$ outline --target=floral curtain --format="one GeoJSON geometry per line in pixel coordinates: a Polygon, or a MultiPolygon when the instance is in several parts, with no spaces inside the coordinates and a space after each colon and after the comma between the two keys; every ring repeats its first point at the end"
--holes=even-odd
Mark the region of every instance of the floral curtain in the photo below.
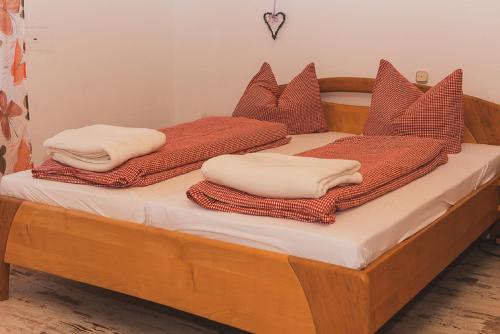
{"type": "Polygon", "coordinates": [[[26,65],[24,61],[25,47],[23,38],[24,34],[24,0],[0,0],[0,118],[1,131],[0,136],[0,177],[5,174],[31,168],[31,150],[30,137],[28,125],[29,121],[28,98],[25,85],[26,73],[26,65]]]}

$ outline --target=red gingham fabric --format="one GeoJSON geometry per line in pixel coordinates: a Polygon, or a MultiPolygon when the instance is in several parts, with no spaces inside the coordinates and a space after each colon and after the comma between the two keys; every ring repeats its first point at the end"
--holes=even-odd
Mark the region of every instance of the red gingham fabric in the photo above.
{"type": "Polygon", "coordinates": [[[462,70],[455,71],[425,93],[421,91],[405,78],[387,61],[381,60],[373,92],[371,108],[363,133],[367,135],[390,135],[427,137],[447,141],[446,153],[457,153],[461,151],[464,129],[464,119],[462,81],[462,70]]]}
{"type": "Polygon", "coordinates": [[[447,162],[447,155],[444,151],[445,142],[439,140],[406,136],[395,137],[385,136],[354,136],[337,140],[333,143],[299,154],[303,156],[332,159],[350,159],[359,161],[361,165],[360,171],[364,179],[361,184],[336,187],[332,189],[324,196],[318,199],[274,199],[255,196],[233,189],[206,181],[201,182],[191,187],[187,193],[188,198],[203,207],[214,210],[254,215],[293,219],[308,222],[326,223],[330,224],[335,222],[335,211],[358,206],[403,186],[433,170],[437,167],[447,162]]]}
{"type": "Polygon", "coordinates": [[[463,103],[462,80],[463,75],[461,70],[457,70],[428,91],[414,103],[401,115],[393,119],[391,123],[393,134],[398,135],[405,135],[434,138],[443,140],[447,142],[446,152],[451,154],[460,152],[463,139],[464,129],[464,116],[463,103]]]}
{"type": "Polygon", "coordinates": [[[391,121],[395,118],[403,114],[419,97],[423,95],[423,92],[410,82],[395,69],[392,64],[382,58],[373,89],[370,111],[362,134],[372,136],[387,136],[392,135],[391,121]]]}
{"type": "Polygon", "coordinates": [[[253,78],[249,84],[234,111],[232,116],[239,117],[244,117],[281,123],[287,125],[289,130],[289,134],[301,134],[327,131],[327,125],[324,111],[321,101],[319,85],[315,70],[315,66],[312,62],[298,75],[289,83],[283,91],[280,90],[269,63],[264,63],[259,71],[253,78]]]}
{"type": "Polygon", "coordinates": [[[165,145],[159,150],[147,155],[131,159],[120,166],[108,172],[101,173],[83,170],[67,166],[50,159],[32,170],[33,177],[69,183],[95,185],[120,188],[134,186],[147,186],[200,168],[204,161],[216,156],[225,154],[254,152],[287,144],[291,139],[286,138],[287,132],[286,125],[243,118],[225,117],[210,117],[191,122],[181,124],[160,130],[165,133],[167,139],[165,145]]]}

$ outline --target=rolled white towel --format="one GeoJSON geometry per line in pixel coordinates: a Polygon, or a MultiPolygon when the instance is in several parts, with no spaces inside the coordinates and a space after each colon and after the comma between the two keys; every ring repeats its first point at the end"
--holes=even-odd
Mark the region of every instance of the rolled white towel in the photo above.
{"type": "Polygon", "coordinates": [[[43,145],[47,150],[47,152],[53,159],[66,165],[81,169],[98,172],[106,172],[122,164],[129,159],[150,153],[157,150],[165,144],[166,140],[165,134],[159,131],[145,128],[128,128],[101,124],[97,124],[77,129],[71,129],[63,131],[45,141],[43,145]]]}
{"type": "Polygon", "coordinates": [[[327,159],[293,156],[271,153],[253,153],[244,155],[222,155],[206,161],[201,168],[202,173],[206,180],[221,185],[236,189],[254,195],[270,198],[284,198],[288,199],[301,198],[319,198],[325,195],[327,191],[333,187],[343,184],[357,184],[362,182],[363,178],[359,171],[361,165],[358,161],[334,159],[327,159]]]}

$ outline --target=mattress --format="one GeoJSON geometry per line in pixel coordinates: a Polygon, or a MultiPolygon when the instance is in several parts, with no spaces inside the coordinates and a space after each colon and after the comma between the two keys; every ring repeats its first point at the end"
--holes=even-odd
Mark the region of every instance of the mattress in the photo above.
{"type": "MultiPolygon", "coordinates": [[[[399,189],[361,206],[337,213],[337,222],[332,225],[309,224],[291,220],[209,211],[198,206],[186,198],[185,193],[188,187],[201,179],[200,171],[196,171],[145,188],[110,189],[68,184],[32,179],[28,171],[3,177],[0,187],[1,194],[93,213],[117,219],[121,219],[271,251],[279,252],[356,269],[362,269],[393,246],[417,232],[445,213],[447,209],[469,193],[490,180],[500,171],[500,147],[476,144],[464,144],[461,153],[449,156],[449,162],[427,175],[399,189]]],[[[323,145],[346,135],[338,132],[295,136],[290,144],[267,151],[292,154],[323,145]]]]}

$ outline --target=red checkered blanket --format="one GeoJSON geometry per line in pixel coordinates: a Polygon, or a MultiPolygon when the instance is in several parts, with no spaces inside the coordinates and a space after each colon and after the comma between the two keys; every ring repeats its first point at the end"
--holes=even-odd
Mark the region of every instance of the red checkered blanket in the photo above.
{"type": "Polygon", "coordinates": [[[274,199],[255,196],[233,189],[203,181],[191,187],[187,193],[188,198],[205,208],[227,212],[233,212],[245,214],[286,218],[309,222],[315,222],[331,224],[335,221],[335,211],[358,206],[401,187],[426,174],[443,164],[447,162],[447,156],[444,152],[445,143],[436,139],[396,136],[391,137],[353,136],[341,139],[322,147],[298,154],[309,157],[358,160],[361,164],[360,172],[364,179],[361,184],[336,187],[332,189],[324,196],[318,199],[274,199]]]}
{"type": "Polygon", "coordinates": [[[283,145],[289,142],[286,126],[281,124],[261,121],[244,118],[226,117],[210,117],[191,122],[182,124],[160,130],[166,134],[166,144],[159,150],[147,155],[131,159],[120,166],[108,172],[93,172],[70,167],[50,159],[32,170],[33,177],[69,183],[95,185],[120,188],[134,186],[147,186],[200,168],[204,161],[213,157],[225,154],[254,152],[283,145]]]}

